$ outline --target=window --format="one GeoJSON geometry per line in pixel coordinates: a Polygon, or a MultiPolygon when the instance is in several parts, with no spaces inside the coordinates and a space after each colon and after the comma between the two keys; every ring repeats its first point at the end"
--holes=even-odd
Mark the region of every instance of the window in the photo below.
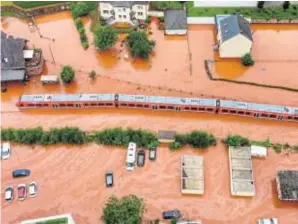
{"type": "Polygon", "coordinates": [[[143,107],[143,105],[137,104],[137,107],[143,107]]]}
{"type": "Polygon", "coordinates": [[[123,18],[126,19],[127,18],[126,15],[123,15],[123,18]]]}
{"type": "Polygon", "coordinates": [[[106,106],[113,106],[113,104],[111,103],[106,103],[106,106]]]}
{"type": "Polygon", "coordinates": [[[244,112],[242,111],[238,111],[238,114],[243,115],[244,115],[244,112]]]}
{"type": "Polygon", "coordinates": [[[126,10],[126,8],[123,8],[124,13],[126,10]]]}
{"type": "Polygon", "coordinates": [[[173,110],[175,108],[172,106],[168,106],[167,109],[169,109],[173,110]]]}
{"type": "Polygon", "coordinates": [[[234,110],[230,110],[230,114],[231,113],[235,114],[237,112],[234,110]]]}
{"type": "Polygon", "coordinates": [[[143,6],[139,5],[136,7],[139,9],[143,9],[143,6]]]}
{"type": "Polygon", "coordinates": [[[199,110],[200,111],[205,111],[205,108],[200,107],[199,110]]]}
{"type": "Polygon", "coordinates": [[[103,10],[103,14],[109,14],[109,11],[107,10],[103,10]]]}
{"type": "Polygon", "coordinates": [[[126,108],[127,104],[121,104],[121,106],[125,106],[126,108]]]}
{"type": "Polygon", "coordinates": [[[43,104],[44,107],[48,107],[48,104],[43,104]]]}
{"type": "Polygon", "coordinates": [[[97,104],[95,103],[91,103],[91,106],[97,106],[97,104]]]}
{"type": "Polygon", "coordinates": [[[250,112],[245,112],[245,115],[250,115],[250,112]]]}
{"type": "Polygon", "coordinates": [[[271,118],[276,118],[276,115],[272,114],[268,116],[271,118]]]}
{"type": "Polygon", "coordinates": [[[159,109],[166,109],[166,107],[164,106],[159,106],[159,109]]]}
{"type": "Polygon", "coordinates": [[[140,16],[143,16],[143,12],[138,12],[139,17],[140,16]]]}
{"type": "Polygon", "coordinates": [[[98,103],[98,106],[105,106],[105,104],[103,103],[98,103]]]}
{"type": "Polygon", "coordinates": [[[207,108],[207,111],[211,111],[210,112],[214,110],[211,108],[207,108]]]}
{"type": "Polygon", "coordinates": [[[133,104],[129,104],[129,107],[135,107],[135,105],[133,104]]]}
{"type": "Polygon", "coordinates": [[[228,113],[228,110],[224,109],[221,111],[224,113],[228,113]]]}
{"type": "Polygon", "coordinates": [[[75,105],[73,104],[67,104],[67,107],[73,107],[75,105]]]}
{"type": "Polygon", "coordinates": [[[145,108],[149,108],[149,105],[144,105],[145,108]]]}
{"type": "Polygon", "coordinates": [[[122,15],[119,15],[120,20],[122,17],[122,15]]]}

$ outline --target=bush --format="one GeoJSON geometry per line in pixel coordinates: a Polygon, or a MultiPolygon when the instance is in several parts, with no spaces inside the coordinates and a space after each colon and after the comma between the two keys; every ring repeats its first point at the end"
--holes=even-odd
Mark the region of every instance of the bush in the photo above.
{"type": "Polygon", "coordinates": [[[83,42],[87,42],[88,41],[87,37],[85,33],[81,33],[83,34],[80,34],[80,40],[83,44],[83,42]]]}
{"type": "Polygon", "coordinates": [[[148,34],[151,35],[154,33],[151,31],[150,30],[148,34]]]}
{"type": "Polygon", "coordinates": [[[169,149],[172,151],[176,150],[182,147],[182,144],[179,142],[176,141],[169,144],[169,149]]]}
{"type": "Polygon", "coordinates": [[[155,42],[151,41],[149,41],[147,36],[144,32],[132,31],[128,36],[127,41],[127,45],[130,51],[130,53],[133,57],[145,59],[148,59],[151,52],[152,52],[155,45],[155,42]]]}
{"type": "Polygon", "coordinates": [[[252,58],[251,54],[250,53],[246,53],[242,58],[242,64],[245,66],[253,66],[255,62],[254,61],[252,58]]]}
{"type": "Polygon", "coordinates": [[[89,12],[89,8],[86,2],[75,2],[77,3],[72,3],[70,7],[72,15],[75,18],[77,18],[81,16],[87,15],[89,12]]]}
{"type": "Polygon", "coordinates": [[[151,148],[155,148],[159,146],[160,143],[157,141],[155,141],[148,144],[148,146],[149,150],[151,148]]]}
{"type": "Polygon", "coordinates": [[[75,21],[76,28],[79,30],[80,28],[84,27],[82,20],[80,18],[76,18],[75,21]]]}
{"type": "Polygon", "coordinates": [[[143,199],[138,197],[134,195],[128,195],[130,196],[125,196],[120,199],[116,198],[115,196],[111,196],[105,205],[103,209],[103,215],[102,217],[103,223],[126,224],[136,224],[141,223],[141,220],[144,212],[145,206],[143,199]]]}
{"type": "Polygon", "coordinates": [[[65,83],[69,83],[73,81],[75,75],[75,71],[71,68],[73,67],[67,66],[63,66],[61,73],[60,73],[62,81],[65,83]]]}
{"type": "Polygon", "coordinates": [[[149,24],[152,22],[152,17],[150,16],[148,16],[145,21],[148,25],[149,24]]]}
{"type": "Polygon", "coordinates": [[[106,50],[112,47],[116,44],[117,40],[117,34],[116,30],[112,27],[108,26],[104,26],[100,27],[94,31],[94,45],[100,49],[101,50],[106,50]]]}
{"type": "Polygon", "coordinates": [[[85,42],[82,42],[82,45],[85,50],[89,48],[89,44],[86,40],[85,42]]]}
{"type": "Polygon", "coordinates": [[[241,135],[230,135],[225,139],[223,141],[226,145],[235,147],[248,146],[250,145],[250,142],[248,138],[240,136],[241,135]]]}
{"type": "Polygon", "coordinates": [[[85,34],[85,29],[86,28],[82,27],[78,29],[80,35],[83,34],[85,34]]]}
{"type": "Polygon", "coordinates": [[[89,74],[89,78],[94,79],[95,79],[96,75],[95,71],[93,69],[89,74]]]}
{"type": "Polygon", "coordinates": [[[281,153],[282,149],[282,145],[280,144],[275,144],[274,143],[273,148],[276,153],[281,153]]]}
{"type": "Polygon", "coordinates": [[[163,22],[162,23],[164,22],[164,17],[158,17],[159,22],[163,22]]]}
{"type": "Polygon", "coordinates": [[[216,140],[214,136],[203,131],[194,131],[190,133],[187,138],[188,140],[188,144],[195,148],[207,148],[210,146],[215,146],[216,144],[216,140]]]}

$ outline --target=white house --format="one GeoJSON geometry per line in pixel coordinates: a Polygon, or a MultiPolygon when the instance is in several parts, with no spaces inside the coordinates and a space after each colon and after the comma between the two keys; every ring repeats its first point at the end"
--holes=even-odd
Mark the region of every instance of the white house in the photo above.
{"type": "Polygon", "coordinates": [[[164,13],[165,30],[165,34],[168,35],[186,35],[187,31],[187,20],[186,11],[183,9],[166,9],[164,13]]]}
{"type": "Polygon", "coordinates": [[[149,2],[147,1],[100,1],[99,3],[99,7],[100,15],[111,25],[115,23],[128,23],[132,25],[136,25],[136,21],[139,20],[144,20],[147,18],[148,14],[149,6],[149,2]]]}
{"type": "Polygon", "coordinates": [[[250,53],[252,46],[253,40],[249,22],[242,17],[238,15],[221,15],[223,16],[217,15],[215,19],[217,31],[217,41],[219,53],[220,57],[225,58],[238,58],[242,57],[245,53],[250,53]]]}

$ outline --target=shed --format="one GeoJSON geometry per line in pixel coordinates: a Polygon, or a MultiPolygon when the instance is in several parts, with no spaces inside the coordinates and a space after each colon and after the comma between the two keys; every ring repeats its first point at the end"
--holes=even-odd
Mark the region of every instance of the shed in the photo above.
{"type": "Polygon", "coordinates": [[[58,76],[56,75],[42,75],[40,81],[43,83],[57,83],[59,80],[58,76]]]}
{"type": "Polygon", "coordinates": [[[280,200],[287,201],[293,201],[298,202],[298,170],[281,170],[283,171],[278,171],[276,179],[277,184],[278,196],[280,200]]]}
{"type": "Polygon", "coordinates": [[[186,35],[187,31],[187,20],[186,11],[183,9],[167,9],[164,14],[165,14],[164,18],[165,24],[165,34],[168,35],[186,35]]]}
{"type": "Polygon", "coordinates": [[[175,141],[176,133],[175,131],[174,131],[158,130],[158,140],[162,143],[170,143],[175,141]]]}
{"type": "Polygon", "coordinates": [[[251,156],[262,157],[266,157],[267,155],[267,148],[265,147],[252,145],[251,148],[251,156]]]}
{"type": "Polygon", "coordinates": [[[225,58],[241,58],[245,54],[250,52],[252,47],[253,40],[252,33],[249,22],[245,19],[239,15],[216,15],[215,20],[217,31],[217,39],[220,57],[225,58]]]}

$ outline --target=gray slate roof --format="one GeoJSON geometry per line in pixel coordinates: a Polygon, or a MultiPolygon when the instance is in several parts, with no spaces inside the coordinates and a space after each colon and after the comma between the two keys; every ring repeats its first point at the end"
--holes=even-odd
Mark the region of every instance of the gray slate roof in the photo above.
{"type": "Polygon", "coordinates": [[[25,40],[20,38],[15,39],[11,37],[7,36],[7,34],[1,31],[1,70],[6,69],[4,70],[17,69],[24,69],[25,67],[25,60],[23,56],[23,51],[25,44],[25,40]]]}
{"type": "Polygon", "coordinates": [[[221,32],[222,42],[224,42],[240,34],[244,36],[250,40],[253,41],[252,34],[250,27],[249,22],[247,21],[242,17],[238,15],[231,15],[224,18],[219,20],[219,22],[216,18],[217,22],[216,25],[220,27],[221,32]]]}
{"type": "Polygon", "coordinates": [[[1,70],[1,74],[0,78],[1,82],[12,81],[20,81],[24,80],[25,76],[25,70],[23,69],[19,70],[1,70]]]}
{"type": "Polygon", "coordinates": [[[103,3],[108,3],[114,6],[115,7],[127,7],[127,8],[131,7],[131,6],[136,4],[141,5],[145,5],[149,4],[149,1],[99,1],[103,3]]]}
{"type": "Polygon", "coordinates": [[[163,13],[165,14],[164,18],[165,24],[165,29],[168,30],[187,29],[187,18],[185,10],[181,9],[168,9],[163,13]]]}

